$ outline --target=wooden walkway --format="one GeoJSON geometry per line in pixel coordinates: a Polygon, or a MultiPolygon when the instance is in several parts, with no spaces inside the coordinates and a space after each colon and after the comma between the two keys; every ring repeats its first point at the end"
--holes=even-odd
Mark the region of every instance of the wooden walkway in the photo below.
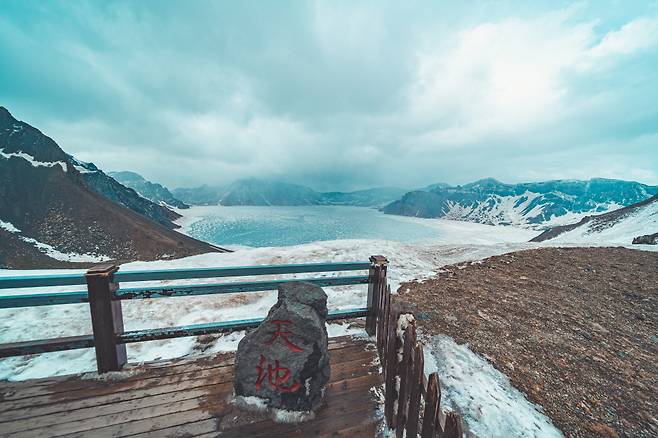
{"type": "Polygon", "coordinates": [[[382,421],[378,401],[373,391],[383,383],[377,367],[377,349],[369,341],[344,337],[330,339],[331,377],[326,394],[326,403],[314,420],[300,424],[278,424],[261,414],[252,414],[241,411],[228,402],[232,393],[234,354],[227,354],[189,358],[126,367],[124,371],[109,374],[100,380],[96,374],[67,376],[18,382],[0,382],[0,437],[13,437],[150,437],[374,437],[382,421]]]}

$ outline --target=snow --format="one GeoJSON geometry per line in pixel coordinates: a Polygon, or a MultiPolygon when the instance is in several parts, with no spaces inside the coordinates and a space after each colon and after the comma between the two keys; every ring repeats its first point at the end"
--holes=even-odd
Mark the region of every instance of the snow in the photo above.
{"type": "MultiPolygon", "coordinates": [[[[658,202],[653,202],[637,209],[611,226],[604,229],[594,230],[593,227],[596,226],[596,221],[591,221],[573,230],[564,233],[551,240],[551,242],[560,243],[597,244],[605,243],[610,244],[627,245],[632,243],[633,238],[643,235],[658,232],[658,202]]],[[[655,248],[655,245],[633,245],[645,249],[653,249],[646,247],[651,247],[655,248]]]]}
{"type": "Polygon", "coordinates": [[[11,233],[19,233],[22,232],[11,223],[0,220],[0,228],[1,228],[11,233]]]}
{"type": "MultiPolygon", "coordinates": [[[[254,248],[240,247],[236,252],[203,254],[182,259],[127,263],[121,266],[122,271],[154,269],[352,261],[367,261],[370,255],[383,254],[389,259],[388,279],[393,291],[397,291],[401,283],[431,277],[445,265],[478,261],[488,257],[514,251],[550,246],[583,245],[573,236],[559,242],[525,243],[538,232],[507,226],[493,226],[442,219],[424,219],[390,216],[402,221],[422,221],[423,225],[441,230],[436,239],[409,243],[386,240],[362,239],[322,241],[293,246],[254,248]]],[[[427,348],[426,371],[432,371],[432,364],[441,375],[445,406],[460,411],[471,433],[479,436],[562,436],[541,411],[510,385],[508,379],[465,345],[458,345],[447,336],[436,336],[427,348]]],[[[237,294],[127,301],[123,303],[125,330],[165,327],[259,317],[264,317],[276,300],[276,291],[237,294]]],[[[15,342],[92,333],[88,304],[0,310],[0,343],[15,342]]],[[[19,380],[66,374],[95,371],[94,349],[83,349],[0,360],[0,379],[19,380]]],[[[245,332],[234,332],[217,338],[215,343],[202,345],[193,337],[128,344],[128,360],[132,363],[235,350],[245,332]]],[[[367,290],[365,285],[326,288],[329,309],[336,310],[365,306],[367,290]]],[[[653,215],[643,211],[633,218],[635,224],[621,222],[623,234],[647,234],[656,222],[655,210],[653,215]]],[[[327,324],[330,337],[346,335],[366,336],[363,331],[344,322],[327,324]]],[[[84,270],[0,270],[0,276],[31,275],[49,273],[84,272],[84,270]]],[[[213,279],[144,282],[140,285],[197,284],[217,282],[213,279]]],[[[305,278],[318,275],[335,276],[355,274],[354,273],[298,274],[263,276],[258,279],[305,278]]],[[[618,239],[611,231],[599,239],[587,241],[587,245],[606,244],[605,239],[618,239]]],[[[3,295],[38,293],[38,288],[1,291],[3,295]]],[[[12,223],[0,221],[0,227],[13,233],[21,233],[12,223]]],[[[47,292],[80,290],[79,286],[47,288],[47,292]]],[[[182,221],[187,226],[195,220],[194,208],[182,221]]],[[[223,281],[247,281],[242,277],[223,281]]]]}
{"type": "MultiPolygon", "coordinates": [[[[258,265],[267,264],[289,264],[334,261],[367,261],[371,254],[385,254],[390,260],[388,275],[392,290],[396,291],[400,283],[429,277],[444,265],[483,258],[537,245],[524,243],[501,243],[493,245],[444,245],[428,243],[410,244],[388,241],[350,240],[319,242],[288,247],[243,249],[232,253],[213,253],[194,256],[183,259],[128,263],[121,266],[121,270],[258,265]]],[[[135,330],[251,318],[264,317],[276,300],[276,291],[129,301],[123,303],[125,330],[135,330]]],[[[78,335],[92,333],[88,305],[84,304],[8,309],[0,310],[0,343],[78,335]]],[[[94,350],[86,349],[4,359],[0,361],[0,379],[20,380],[55,375],[95,371],[94,350]]],[[[200,353],[200,348],[194,337],[131,344],[127,346],[129,363],[171,358],[200,353]]],[[[336,310],[366,306],[367,285],[355,285],[326,288],[329,309],[336,310]]],[[[209,347],[204,353],[235,350],[243,333],[237,332],[221,337],[221,341],[209,347]]],[[[55,270],[0,270],[0,276],[29,275],[84,271],[59,269],[55,270]]],[[[329,336],[364,333],[344,323],[333,323],[328,325],[329,336]]],[[[39,292],[39,288],[3,290],[2,295],[14,295],[39,292]]],[[[216,279],[177,280],[176,284],[216,283],[216,279]]],[[[293,274],[284,276],[263,276],[258,279],[303,278],[314,274],[293,274]]],[[[45,292],[70,291],[81,290],[80,286],[46,288],[45,292]]],[[[354,272],[315,274],[316,275],[354,275],[354,272]]],[[[159,281],[139,283],[163,285],[175,282],[159,281]]],[[[225,281],[247,281],[248,276],[225,281]]],[[[125,283],[126,288],[136,284],[125,283]]]]}
{"type": "Polygon", "coordinates": [[[540,407],[527,400],[523,394],[512,386],[508,378],[483,358],[470,350],[467,345],[459,345],[450,337],[442,335],[432,337],[429,344],[425,349],[425,371],[428,375],[437,370],[440,378],[443,411],[454,410],[459,412],[468,430],[467,436],[516,437],[535,437],[540,438],[562,437],[563,435],[542,412],[540,407]]]}
{"type": "Polygon", "coordinates": [[[36,160],[33,156],[21,151],[16,153],[5,153],[4,149],[0,149],[0,157],[8,159],[15,157],[21,158],[27,161],[34,167],[49,167],[60,166],[65,173],[67,170],[67,163],[62,161],[50,162],[44,162],[36,160]]]}
{"type": "Polygon", "coordinates": [[[87,168],[80,165],[74,165],[74,167],[78,172],[82,174],[89,173],[94,173],[98,172],[97,170],[93,170],[87,169],[87,168]]]}
{"type": "MultiPolygon", "coordinates": [[[[33,238],[20,235],[18,237],[25,242],[33,245],[40,251],[52,258],[62,261],[98,263],[110,260],[110,258],[102,255],[73,253],[64,253],[47,244],[40,242],[33,238]]],[[[0,228],[5,230],[14,234],[21,234],[21,231],[11,223],[0,220],[0,228]]]]}

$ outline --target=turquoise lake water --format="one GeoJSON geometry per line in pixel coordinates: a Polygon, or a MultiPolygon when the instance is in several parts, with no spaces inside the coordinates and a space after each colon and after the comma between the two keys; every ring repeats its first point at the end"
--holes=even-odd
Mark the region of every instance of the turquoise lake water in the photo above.
{"type": "Polygon", "coordinates": [[[321,241],[343,239],[381,239],[408,242],[439,237],[439,231],[406,218],[386,215],[374,209],[358,207],[324,206],[294,207],[211,207],[195,207],[183,213],[187,216],[202,218],[186,228],[186,233],[193,237],[219,245],[240,245],[254,247],[285,246],[321,241]]]}

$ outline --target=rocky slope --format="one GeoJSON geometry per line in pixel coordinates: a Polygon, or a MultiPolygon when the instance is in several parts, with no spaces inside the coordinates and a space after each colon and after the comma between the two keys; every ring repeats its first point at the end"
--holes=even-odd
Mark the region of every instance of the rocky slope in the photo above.
{"type": "Polygon", "coordinates": [[[65,152],[50,138],[26,123],[18,121],[4,108],[0,106],[0,249],[0,266],[19,268],[54,267],[73,262],[93,262],[107,259],[126,260],[148,260],[179,257],[221,250],[171,230],[176,214],[139,196],[135,191],[123,186],[92,165],[78,162],[65,152]],[[161,219],[157,224],[150,216],[161,219]]]}
{"type": "Polygon", "coordinates": [[[658,403],[655,387],[657,372],[655,327],[658,322],[658,253],[620,248],[544,248],[498,256],[475,262],[443,267],[436,277],[426,281],[402,284],[396,298],[415,307],[421,337],[428,346],[432,335],[448,335],[481,355],[507,375],[514,386],[525,393],[532,402],[539,404],[567,437],[657,437],[656,407],[658,403]]]}
{"type": "Polygon", "coordinates": [[[157,204],[164,206],[171,206],[183,209],[189,208],[189,206],[177,198],[165,187],[160,184],[149,181],[137,173],[128,171],[122,171],[118,172],[109,172],[108,175],[123,185],[133,189],[141,196],[157,204]]]}
{"type": "Polygon", "coordinates": [[[658,193],[658,186],[650,186],[635,182],[604,179],[594,179],[587,181],[563,180],[517,184],[506,184],[490,178],[461,186],[449,186],[442,184],[431,186],[424,190],[408,192],[400,199],[388,205],[382,210],[386,213],[427,218],[436,218],[440,217],[496,225],[504,225],[508,224],[544,228],[548,225],[572,220],[588,213],[602,212],[639,202],[658,193]]]}
{"type": "MultiPolygon", "coordinates": [[[[530,241],[539,242],[550,240],[574,243],[588,243],[605,242],[621,244],[645,243],[634,239],[658,230],[658,194],[648,199],[604,214],[586,216],[576,223],[549,228],[530,241]]],[[[646,244],[650,240],[648,235],[646,244]]]]}

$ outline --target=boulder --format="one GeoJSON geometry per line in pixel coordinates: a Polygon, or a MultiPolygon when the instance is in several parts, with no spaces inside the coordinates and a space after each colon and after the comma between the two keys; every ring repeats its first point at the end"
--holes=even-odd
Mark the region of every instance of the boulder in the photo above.
{"type": "Polygon", "coordinates": [[[324,395],[324,388],[330,377],[328,342],[326,327],[327,307],[327,296],[320,286],[302,282],[292,282],[281,285],[278,290],[278,301],[270,310],[267,317],[256,329],[245,336],[239,344],[236,356],[234,389],[236,397],[244,405],[266,406],[275,410],[311,413],[321,406],[324,395]]]}
{"type": "Polygon", "coordinates": [[[639,236],[633,239],[632,244],[646,244],[653,245],[658,244],[658,233],[656,233],[649,235],[645,235],[639,236]]]}

